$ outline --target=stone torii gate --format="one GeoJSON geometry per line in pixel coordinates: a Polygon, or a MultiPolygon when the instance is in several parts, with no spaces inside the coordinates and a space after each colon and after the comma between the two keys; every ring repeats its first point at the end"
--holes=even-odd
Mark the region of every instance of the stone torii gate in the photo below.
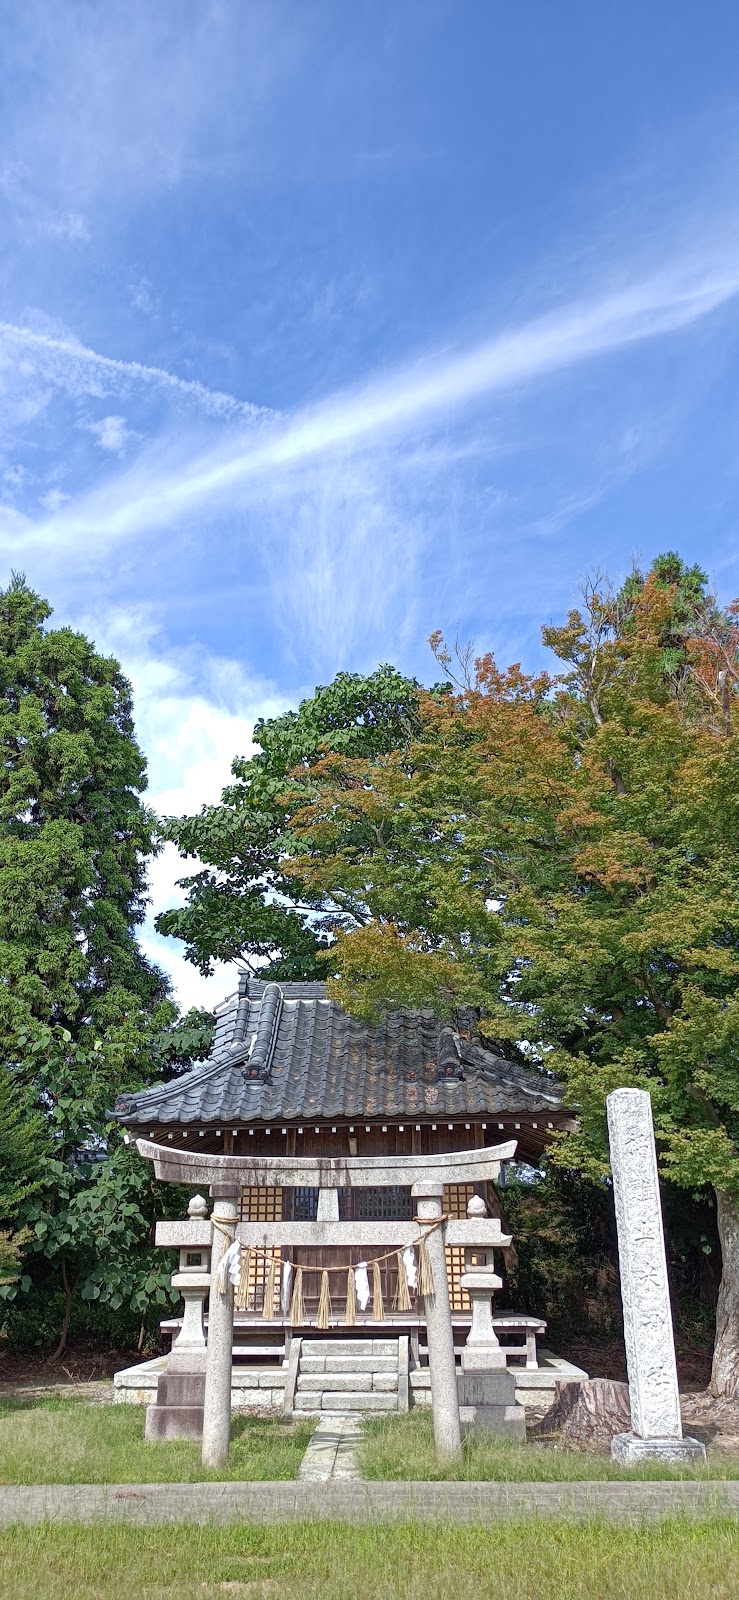
{"type": "MultiPolygon", "coordinates": [[[[218,1269],[225,1252],[236,1238],[243,1246],[264,1251],[286,1246],[400,1249],[424,1243],[434,1288],[424,1296],[436,1454],[442,1459],[455,1455],[461,1447],[459,1400],[446,1269],[445,1246],[464,1247],[468,1291],[473,1305],[473,1321],[462,1369],[478,1375],[506,1364],[492,1326],[491,1297],[502,1281],[489,1269],[488,1252],[512,1242],[502,1233],[500,1219],[480,1215],[481,1202],[472,1202],[469,1219],[447,1219],[443,1212],[444,1185],[497,1181],[501,1164],[514,1158],[517,1142],[440,1155],[385,1157],[255,1157],[186,1151],[139,1138],[137,1148],[142,1157],[153,1162],[156,1176],[164,1181],[209,1188],[213,1203],[211,1219],[191,1214],[188,1222],[158,1222],[155,1243],[166,1248],[179,1247],[183,1267],[189,1252],[210,1249],[210,1297],[206,1361],[202,1453],[203,1465],[212,1470],[223,1467],[229,1458],[234,1291],[227,1282],[223,1293],[215,1293],[218,1269]],[[243,1187],[305,1187],[319,1189],[317,1221],[239,1222],[240,1195],[243,1187]],[[339,1221],[338,1189],[409,1186],[417,1208],[414,1220],[339,1221]]],[[[187,1287],[187,1272],[176,1277],[176,1287],[187,1287]]],[[[203,1273],[197,1277],[203,1299],[207,1288],[203,1273]]]]}

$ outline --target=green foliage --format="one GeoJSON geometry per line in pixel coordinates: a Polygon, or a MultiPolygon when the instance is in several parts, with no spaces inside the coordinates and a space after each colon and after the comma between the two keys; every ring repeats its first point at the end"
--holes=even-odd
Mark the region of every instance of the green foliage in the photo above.
{"type": "Polygon", "coordinates": [[[607,1185],[590,1183],[575,1172],[550,1164],[543,1176],[530,1182],[508,1181],[502,1198],[506,1227],[513,1235],[517,1260],[513,1271],[506,1271],[505,1304],[544,1318],[548,1325],[546,1343],[556,1349],[567,1349],[573,1338],[599,1340],[619,1332],[621,1311],[615,1262],[616,1254],[612,1199],[607,1185]]]}
{"type": "Polygon", "coordinates": [[[100,656],[82,633],[46,627],[51,608],[18,577],[0,595],[0,937],[0,1051],[0,1292],[6,1336],[16,1345],[23,1337],[44,1344],[53,1333],[62,1348],[78,1307],[100,1305],[138,1319],[139,1329],[171,1303],[169,1259],[153,1248],[153,1222],[165,1206],[184,1204],[182,1194],[158,1186],[133,1151],[126,1150],[110,1114],[116,1095],[208,1052],[214,1019],[195,1011],[177,1025],[164,976],[144,958],[136,938],[145,908],[147,859],[155,851],[154,818],[141,802],[146,765],[134,737],[130,688],[116,661],[100,656]]]}
{"type": "Polygon", "coordinates": [[[15,1226],[24,1204],[42,1185],[42,1167],[46,1151],[45,1125],[42,1116],[31,1108],[28,1096],[16,1075],[0,1064],[0,1288],[16,1281],[19,1274],[22,1247],[27,1237],[26,1231],[15,1226]]]}
{"type": "Polygon", "coordinates": [[[233,761],[234,782],[224,790],[220,805],[205,807],[198,816],[166,819],[160,837],[175,843],[184,857],[198,857],[204,868],[180,883],[187,891],[187,906],[164,913],[157,920],[158,931],[185,940],[187,957],[207,974],[214,959],[256,961],[265,975],[280,979],[322,978],[325,974],[317,956],[328,947],[336,929],[353,918],[355,897],[349,885],[335,885],[332,896],[306,891],[294,894],[280,867],[290,847],[292,815],[305,799],[307,775],[329,748],[342,751],[347,758],[377,756],[406,742],[418,728],[418,686],[386,665],[368,676],[343,672],[295,710],[256,725],[254,739],[260,750],[253,758],[233,761]]]}
{"type": "Polygon", "coordinates": [[[130,687],[115,661],[100,656],[82,633],[45,627],[51,608],[18,577],[0,595],[0,850],[0,961],[5,979],[0,990],[0,1038],[7,1040],[34,1021],[62,1025],[76,1031],[92,1023],[98,1030],[123,1025],[134,1013],[147,1011],[167,994],[163,975],[146,961],[136,941],[136,928],[145,913],[146,859],[154,850],[154,818],[138,798],[145,785],[145,763],[134,737],[130,687]]]}
{"type": "MultiPolygon", "coordinates": [[[[560,678],[530,677],[484,657],[448,699],[423,699],[421,735],[388,754],[356,761],[332,752],[310,774],[310,796],[293,821],[293,855],[284,868],[314,896],[350,884],[362,911],[329,952],[334,994],[364,1016],[408,998],[448,1011],[463,1002],[480,1006],[493,1036],[527,1044],[529,1059],[563,1075],[580,1113],[580,1131],[562,1146],[559,1159],[596,1179],[607,1171],[604,1102],[609,1089],[626,1082],[651,1089],[665,1173],[693,1190],[709,1183],[739,1194],[739,637],[733,608],[720,612],[700,573],[670,554],[614,594],[606,585],[586,590],[586,609],[544,635],[566,669],[560,678]]],[[[443,664],[451,661],[437,638],[434,645],[443,664]]]]}
{"type": "MultiPolygon", "coordinates": [[[[153,1221],[173,1205],[183,1207],[183,1193],[155,1183],[148,1165],[122,1143],[118,1127],[110,1121],[110,1107],[118,1090],[141,1082],[141,1065],[120,1036],[89,1042],[74,1041],[67,1029],[36,1027],[16,1040],[28,1092],[34,1089],[45,1113],[46,1152],[40,1176],[18,1207],[25,1229],[24,1278],[0,1288],[0,1296],[10,1303],[28,1293],[48,1294],[50,1285],[61,1287],[61,1344],[68,1334],[75,1296],[135,1312],[144,1325],[149,1315],[173,1303],[169,1280],[173,1264],[165,1254],[153,1248],[153,1221]]],[[[8,1336],[14,1341],[12,1310],[8,1318],[8,1336]]]]}

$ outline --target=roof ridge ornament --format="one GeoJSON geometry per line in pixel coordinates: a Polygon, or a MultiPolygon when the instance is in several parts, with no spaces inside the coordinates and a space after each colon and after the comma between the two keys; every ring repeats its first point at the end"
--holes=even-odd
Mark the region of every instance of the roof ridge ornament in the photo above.
{"type": "Polygon", "coordinates": [[[459,1037],[450,1026],[445,1026],[440,1030],[437,1048],[437,1056],[438,1078],[442,1080],[454,1079],[463,1081],[465,1074],[459,1050],[459,1037]]]}
{"type": "Polygon", "coordinates": [[[242,1070],[247,1083],[263,1083],[269,1080],[283,1006],[283,993],[278,983],[268,983],[265,987],[261,999],[256,1029],[248,1055],[243,1064],[242,1070]]]}

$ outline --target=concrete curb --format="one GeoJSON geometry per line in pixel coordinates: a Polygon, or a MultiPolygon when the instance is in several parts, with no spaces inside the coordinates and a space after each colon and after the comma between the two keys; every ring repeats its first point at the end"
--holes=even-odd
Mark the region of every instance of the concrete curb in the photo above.
{"type": "Polygon", "coordinates": [[[527,1483],[431,1482],[361,1482],[335,1480],[326,1482],[219,1482],[134,1485],[45,1485],[0,1487],[0,1526],[62,1522],[87,1523],[112,1520],[143,1524],[167,1523],[198,1524],[245,1520],[262,1523],[308,1519],[359,1522],[384,1520],[437,1521],[481,1523],[537,1517],[636,1523],[676,1516],[699,1518],[739,1515],[739,1481],[527,1483]]]}

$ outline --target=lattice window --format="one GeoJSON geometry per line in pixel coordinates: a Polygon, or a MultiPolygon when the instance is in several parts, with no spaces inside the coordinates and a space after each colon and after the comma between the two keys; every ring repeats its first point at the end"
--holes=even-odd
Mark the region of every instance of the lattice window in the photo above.
{"type": "Polygon", "coordinates": [[[240,1221],[282,1221],[283,1211],[282,1202],[283,1192],[281,1188],[275,1187],[264,1188],[255,1186],[243,1188],[241,1192],[240,1213],[240,1221]]]}
{"type": "MultiPolygon", "coordinates": [[[[254,1186],[241,1189],[240,1220],[255,1222],[281,1221],[283,1216],[283,1192],[281,1188],[266,1188],[254,1186]]],[[[247,1308],[248,1312],[262,1312],[268,1258],[260,1253],[253,1253],[250,1262],[247,1308]]],[[[273,1252],[280,1261],[283,1253],[278,1249],[273,1252]]]]}
{"type": "Polygon", "coordinates": [[[353,1216],[354,1221],[410,1219],[413,1214],[413,1209],[410,1188],[398,1186],[359,1188],[351,1191],[353,1216]]]}
{"type": "Polygon", "coordinates": [[[292,1189],[293,1211],[293,1221],[315,1221],[317,1217],[319,1191],[317,1187],[297,1186],[292,1189]]]}
{"type": "MultiPolygon", "coordinates": [[[[464,1269],[464,1250],[460,1247],[446,1247],[447,1273],[451,1312],[468,1312],[470,1308],[469,1297],[459,1284],[459,1279],[464,1269]]],[[[465,1218],[467,1214],[467,1204],[475,1192],[473,1184],[445,1186],[443,1201],[444,1211],[449,1216],[457,1218],[465,1218]]]]}

